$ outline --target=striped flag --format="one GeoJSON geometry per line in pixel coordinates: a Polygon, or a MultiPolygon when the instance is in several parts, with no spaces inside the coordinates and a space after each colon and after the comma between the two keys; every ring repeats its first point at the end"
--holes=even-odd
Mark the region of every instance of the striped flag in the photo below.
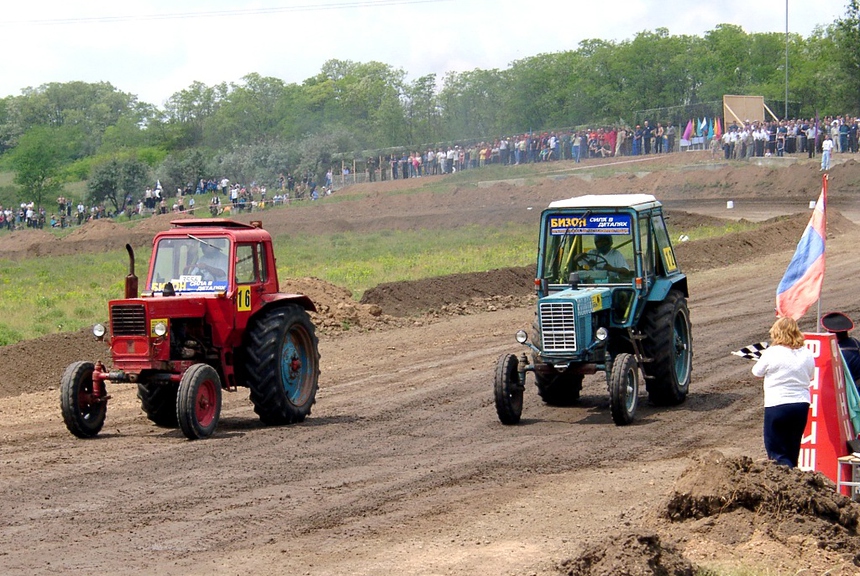
{"type": "Polygon", "coordinates": [[[776,292],[776,306],[777,316],[790,317],[796,320],[803,316],[812,305],[819,299],[825,268],[826,200],[828,177],[825,173],[822,180],[822,189],[808,224],[776,292]]]}

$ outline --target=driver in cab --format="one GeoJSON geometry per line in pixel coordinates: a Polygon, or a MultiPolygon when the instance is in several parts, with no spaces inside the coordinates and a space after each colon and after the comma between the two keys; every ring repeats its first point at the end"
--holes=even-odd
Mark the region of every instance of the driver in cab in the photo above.
{"type": "Polygon", "coordinates": [[[610,235],[596,235],[594,241],[596,247],[583,255],[583,260],[588,263],[591,268],[595,270],[604,270],[621,275],[629,275],[632,271],[629,269],[627,261],[621,253],[613,247],[613,237],[610,235]]]}
{"type": "Polygon", "coordinates": [[[222,280],[227,278],[227,266],[228,262],[227,255],[218,248],[207,243],[201,243],[202,254],[195,264],[195,271],[199,271],[205,280],[222,280]]]}

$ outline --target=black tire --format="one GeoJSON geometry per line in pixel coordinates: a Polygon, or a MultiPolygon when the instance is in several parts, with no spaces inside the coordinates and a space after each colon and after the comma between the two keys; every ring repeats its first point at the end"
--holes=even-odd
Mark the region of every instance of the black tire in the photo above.
{"type": "Polygon", "coordinates": [[[639,379],[638,365],[634,355],[627,353],[620,353],[614,358],[609,382],[610,396],[610,408],[613,421],[618,426],[628,425],[633,421],[638,403],[639,379]]]}
{"type": "Polygon", "coordinates": [[[319,369],[319,359],[318,342],[313,324],[307,312],[297,305],[287,305],[265,311],[249,327],[246,343],[241,354],[244,364],[241,373],[250,389],[250,398],[262,422],[268,425],[282,425],[302,422],[310,413],[318,389],[319,369]]]}
{"type": "Polygon", "coordinates": [[[103,426],[106,415],[106,400],[94,398],[92,376],[94,369],[94,364],[90,362],[79,361],[68,366],[61,378],[60,390],[61,394],[61,410],[66,427],[74,435],[80,438],[91,438],[97,435],[103,426]]]}
{"type": "MultiPolygon", "coordinates": [[[[579,401],[584,377],[582,374],[564,374],[551,369],[544,371],[537,369],[534,373],[538,393],[544,403],[558,407],[571,406],[579,401]]],[[[532,328],[532,341],[538,348],[542,350],[542,336],[536,319],[532,328]]],[[[536,353],[532,353],[532,361],[534,366],[538,367],[542,362],[536,353]]]]}
{"type": "Polygon", "coordinates": [[[199,363],[193,365],[187,369],[179,383],[176,406],[176,417],[180,428],[186,437],[193,440],[211,436],[216,428],[220,417],[222,385],[217,372],[214,368],[206,364],[199,363]]]}
{"type": "Polygon", "coordinates": [[[681,292],[672,289],[663,302],[649,306],[644,313],[640,325],[641,332],[646,336],[643,342],[644,356],[653,360],[644,363],[643,370],[648,377],[646,383],[649,399],[653,404],[661,406],[670,406],[682,403],[688,394],[691,377],[693,348],[689,312],[686,299],[681,292]]]}
{"type": "Polygon", "coordinates": [[[511,354],[503,354],[498,358],[494,382],[494,393],[496,409],[499,419],[503,424],[510,425],[516,424],[520,421],[523,405],[523,394],[524,386],[520,379],[517,357],[511,354]]]}
{"type": "Polygon", "coordinates": [[[179,385],[173,382],[161,383],[147,381],[138,383],[138,391],[137,395],[141,402],[141,406],[148,419],[160,427],[173,428],[178,426],[176,403],[179,385]]]}

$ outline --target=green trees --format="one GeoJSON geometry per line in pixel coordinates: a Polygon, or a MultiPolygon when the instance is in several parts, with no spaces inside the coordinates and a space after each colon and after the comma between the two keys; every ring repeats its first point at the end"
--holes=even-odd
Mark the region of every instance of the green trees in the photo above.
{"type": "Polygon", "coordinates": [[[860,0],[848,0],[845,17],[837,21],[832,31],[834,38],[834,54],[839,65],[839,79],[840,83],[839,92],[845,103],[855,110],[860,106],[860,0]]]}
{"type": "Polygon", "coordinates": [[[125,210],[134,197],[139,196],[148,179],[148,167],[143,163],[134,159],[118,159],[114,158],[94,168],[87,183],[87,187],[90,199],[95,203],[109,202],[113,205],[115,214],[125,210]]]}
{"type": "MultiPolygon", "coordinates": [[[[24,195],[41,195],[54,190],[65,166],[76,161],[74,175],[86,174],[90,164],[98,164],[96,194],[111,201],[106,190],[120,190],[107,158],[144,158],[166,185],[182,186],[197,179],[229,175],[234,179],[273,184],[279,173],[317,171],[320,177],[333,159],[372,155],[383,149],[417,149],[438,144],[482,140],[531,131],[642,121],[682,121],[686,108],[697,106],[710,117],[725,94],[760,94],[781,113],[785,93],[785,34],[748,32],[733,24],[720,24],[702,36],[673,35],[665,28],[641,32],[621,42],[589,38],[570,50],[524,57],[504,69],[447,72],[440,81],[433,73],[408,82],[405,71],[380,62],[327,61],[318,74],[298,84],[252,73],[235,82],[208,86],[198,81],[171,96],[161,110],[105,83],[52,83],[24,90],[21,95],[0,99],[0,165],[13,166],[24,195]]],[[[807,37],[789,36],[789,111],[807,118],[815,114],[860,113],[860,0],[849,0],[845,17],[807,37]]],[[[115,208],[123,208],[120,194],[115,208]]]]}
{"type": "Polygon", "coordinates": [[[37,207],[42,207],[49,195],[57,193],[62,186],[58,178],[62,163],[69,157],[58,129],[42,126],[31,129],[20,138],[17,145],[11,153],[10,164],[15,173],[14,182],[21,186],[19,197],[23,201],[33,201],[37,207]]]}

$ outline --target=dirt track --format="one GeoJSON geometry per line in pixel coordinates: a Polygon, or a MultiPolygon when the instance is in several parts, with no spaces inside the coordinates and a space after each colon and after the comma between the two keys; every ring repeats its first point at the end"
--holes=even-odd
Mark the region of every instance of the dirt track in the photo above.
{"type": "MultiPolygon", "coordinates": [[[[520,289],[497,289],[516,295],[502,300],[486,294],[469,305],[433,314],[380,320],[353,302],[362,332],[323,330],[320,391],[311,417],[302,426],[262,428],[244,392],[227,395],[219,430],[213,439],[188,443],[179,432],[155,428],[142,415],[132,386],[113,386],[104,432],[94,441],[77,441],[63,427],[57,391],[8,381],[26,350],[29,365],[51,365],[69,354],[56,342],[30,343],[0,351],[0,551],[1,574],[155,573],[160,574],[563,574],[586,547],[619,530],[647,530],[678,541],[679,553],[698,566],[756,566],[788,574],[807,567],[815,573],[857,574],[852,558],[860,542],[855,532],[844,537],[785,536],[777,517],[728,515],[708,523],[673,525],[658,515],[674,483],[695,457],[715,449],[730,457],[763,458],[761,391],[746,362],[728,353],[737,347],[764,339],[773,317],[773,295],[799,236],[783,247],[742,236],[715,252],[741,255],[716,267],[697,265],[689,277],[694,346],[693,383],[688,401],[676,409],[656,409],[643,402],[633,426],[618,429],[611,422],[604,380],[597,376],[587,379],[581,404],[571,408],[546,407],[529,383],[521,426],[505,427],[498,422],[492,400],[492,376],[497,355],[519,350],[512,332],[530,324],[533,311],[520,289]]],[[[507,185],[448,193],[384,196],[394,183],[369,198],[320,206],[328,222],[348,222],[352,229],[392,226],[449,226],[483,216],[497,223],[533,218],[550,199],[591,192],[640,191],[654,193],[673,209],[724,216],[726,197],[736,202],[731,217],[756,219],[803,212],[809,200],[818,196],[816,164],[781,169],[721,167],[677,168],[607,181],[543,180],[525,188],[507,185]],[[766,197],[780,197],[780,202],[765,206],[766,197]]],[[[860,210],[851,186],[860,179],[860,168],[851,162],[833,169],[831,203],[846,215],[828,237],[828,266],[822,306],[860,318],[855,279],[860,265],[860,228],[849,223],[860,210]]],[[[266,214],[266,228],[300,230],[320,216],[307,209],[266,214]]],[[[14,258],[21,250],[0,243],[0,253],[14,258]]],[[[690,244],[690,261],[703,252],[690,244]]],[[[802,327],[815,329],[810,314],[802,327]]]]}

